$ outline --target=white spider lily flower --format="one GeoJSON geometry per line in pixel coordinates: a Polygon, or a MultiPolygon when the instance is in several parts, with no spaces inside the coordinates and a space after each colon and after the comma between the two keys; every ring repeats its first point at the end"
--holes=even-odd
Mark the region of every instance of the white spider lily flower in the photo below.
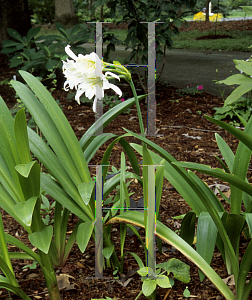
{"type": "Polygon", "coordinates": [[[110,72],[106,72],[104,76],[102,70],[103,66],[103,62],[99,58],[97,54],[93,52],[84,56],[85,55],[79,54],[77,57],[70,49],[69,44],[65,49],[66,53],[74,60],[63,61],[63,73],[66,77],[66,81],[64,84],[64,89],[67,91],[74,88],[77,90],[75,97],[75,99],[80,105],[80,96],[84,93],[87,98],[91,99],[95,96],[93,104],[93,111],[96,112],[97,101],[102,99],[104,96],[104,89],[113,89],[120,97],[122,94],[121,90],[115,85],[108,82],[107,76],[109,75],[119,80],[121,79],[115,74],[110,72]]]}

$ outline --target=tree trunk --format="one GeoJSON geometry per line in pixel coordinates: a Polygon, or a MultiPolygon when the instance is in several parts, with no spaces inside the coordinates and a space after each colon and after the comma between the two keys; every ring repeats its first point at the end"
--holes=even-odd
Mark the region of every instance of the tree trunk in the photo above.
{"type": "Polygon", "coordinates": [[[26,36],[26,35],[28,31],[31,27],[30,14],[28,4],[28,0],[0,0],[0,49],[1,47],[1,41],[10,39],[10,38],[7,32],[7,28],[12,28],[18,31],[18,33],[22,36],[26,36]]]}
{"type": "Polygon", "coordinates": [[[209,22],[209,4],[210,0],[206,0],[206,16],[205,21],[208,22],[209,22]]]}
{"type": "Polygon", "coordinates": [[[71,24],[76,24],[77,22],[77,17],[75,14],[74,9],[73,0],[55,0],[55,17],[54,21],[57,22],[59,22],[64,25],[71,24]]]}

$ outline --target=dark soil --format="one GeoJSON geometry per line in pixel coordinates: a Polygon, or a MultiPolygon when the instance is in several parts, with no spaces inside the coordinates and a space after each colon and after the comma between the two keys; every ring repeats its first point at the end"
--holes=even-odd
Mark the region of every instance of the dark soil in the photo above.
{"type": "MultiPolygon", "coordinates": [[[[156,117],[156,136],[148,138],[165,149],[178,160],[201,163],[215,167],[220,167],[216,157],[222,157],[215,141],[215,133],[218,132],[235,152],[238,143],[236,138],[205,119],[204,115],[212,116],[214,107],[222,106],[224,100],[208,93],[198,93],[194,95],[181,94],[176,87],[159,83],[156,87],[157,112],[156,117]]],[[[95,276],[94,262],[95,252],[94,242],[92,239],[83,255],[79,250],[76,244],[73,248],[66,265],[56,270],[57,275],[64,274],[69,279],[70,285],[62,287],[61,293],[62,299],[81,300],[99,299],[107,296],[112,298],[134,300],[141,290],[141,280],[136,272],[138,263],[129,255],[124,263],[124,274],[130,278],[128,284],[123,283],[123,274],[120,280],[106,280],[86,279],[95,276]]],[[[191,266],[191,280],[189,284],[183,284],[175,280],[175,284],[171,290],[157,288],[157,299],[183,299],[183,291],[187,286],[192,297],[198,299],[224,299],[207,278],[201,283],[199,279],[197,268],[177,251],[166,244],[163,244],[164,250],[163,254],[157,253],[157,263],[163,262],[174,257],[182,260],[191,266]]],[[[79,105],[74,101],[67,100],[67,92],[56,89],[53,93],[54,98],[59,101],[64,113],[79,139],[94,122],[94,114],[91,107],[84,104],[79,105]]],[[[15,274],[22,289],[33,299],[48,299],[48,294],[40,268],[33,270],[22,268],[31,261],[15,260],[13,264],[15,274]]],[[[160,210],[162,222],[174,230],[179,231],[180,221],[175,221],[172,217],[184,214],[191,209],[172,186],[165,179],[160,210]]],[[[120,135],[124,133],[123,127],[140,134],[140,131],[135,106],[133,106],[130,113],[117,118],[103,131],[120,135]]],[[[8,215],[3,211],[4,226],[8,233],[14,235],[27,244],[30,245],[26,232],[8,215]]],[[[11,109],[16,102],[15,93],[8,85],[0,85],[0,94],[11,109]]],[[[218,251],[216,250],[211,265],[223,279],[227,277],[226,268],[218,251]]],[[[137,247],[133,238],[128,236],[126,242],[125,251],[131,251],[137,253],[144,261],[144,252],[142,246],[137,247]]],[[[11,78],[16,70],[10,70],[2,59],[0,63],[0,82],[7,78],[11,78]]],[[[120,164],[120,154],[122,150],[121,145],[115,145],[112,155],[111,164],[118,168],[120,164]]],[[[105,144],[97,153],[90,163],[98,165],[108,144],[105,144]]],[[[119,227],[113,226],[113,234],[118,255],[120,251],[118,239],[119,227]]],[[[135,192],[134,199],[139,199],[143,194],[135,182],[130,189],[135,192]]],[[[124,99],[132,96],[130,89],[127,85],[121,83],[124,99]]],[[[220,183],[218,180],[198,174],[207,184],[220,183]]],[[[77,221],[77,217],[69,218],[68,232],[70,233],[77,221]]],[[[142,101],[141,106],[144,121],[146,125],[147,111],[147,105],[142,101]]],[[[0,290],[0,299],[9,299],[6,290],[0,290]]],[[[112,277],[112,270],[107,268],[104,272],[104,277],[112,277]]],[[[128,138],[129,142],[138,142],[134,138],[128,138]]],[[[11,293],[12,299],[20,299],[15,295],[11,293]]],[[[140,230],[141,235],[144,239],[144,231],[140,230]]],[[[143,295],[139,299],[145,299],[143,295]]]]}

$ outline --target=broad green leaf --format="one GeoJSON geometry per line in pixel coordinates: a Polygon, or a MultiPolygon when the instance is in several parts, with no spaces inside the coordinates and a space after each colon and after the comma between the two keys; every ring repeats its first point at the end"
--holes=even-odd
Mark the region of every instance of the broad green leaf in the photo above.
{"type": "MultiPolygon", "coordinates": [[[[40,194],[40,167],[37,161],[34,161],[32,166],[30,169],[28,177],[25,177],[21,175],[20,174],[19,178],[22,188],[22,190],[26,201],[27,200],[33,196],[37,196],[37,198],[40,194]]],[[[24,175],[28,174],[26,172],[28,168],[24,167],[24,169],[19,165],[18,171],[24,174],[24,175]]]]}
{"type": "MultiPolygon", "coordinates": [[[[217,231],[218,231],[216,226],[208,212],[202,212],[199,216],[198,220],[197,231],[197,240],[196,249],[197,251],[205,260],[210,265],[215,247],[217,235],[217,231]]],[[[205,277],[204,273],[202,273],[199,269],[199,273],[200,279],[202,282],[205,277]]]]}
{"type": "Polygon", "coordinates": [[[53,228],[51,225],[46,227],[41,231],[32,233],[28,235],[28,237],[32,245],[36,247],[43,252],[47,254],[49,250],[51,244],[53,233],[53,228]]]}
{"type": "Polygon", "coordinates": [[[88,182],[84,182],[78,185],[78,189],[81,196],[85,204],[88,205],[89,202],[91,198],[92,193],[94,189],[95,184],[96,183],[92,180],[88,182]]]}
{"type": "MultiPolygon", "coordinates": [[[[171,245],[180,251],[184,255],[188,258],[205,273],[205,274],[213,283],[226,299],[235,300],[235,296],[234,295],[226,284],[222,280],[219,276],[209,265],[198,253],[173,231],[163,224],[157,220],[157,226],[156,231],[158,236],[167,243],[171,245]]],[[[129,223],[135,226],[139,226],[144,228],[144,220],[142,212],[132,211],[130,212],[126,212],[119,216],[112,218],[106,225],[123,222],[129,223]]]]}
{"type": "Polygon", "coordinates": [[[40,26],[33,28],[29,29],[28,34],[27,32],[27,36],[28,42],[36,36],[34,35],[37,35],[41,28],[41,26],[40,26]]]}
{"type": "Polygon", "coordinates": [[[163,288],[172,288],[172,286],[171,285],[168,277],[164,275],[158,275],[156,279],[156,281],[157,285],[163,288]]]}
{"type": "Polygon", "coordinates": [[[77,243],[79,248],[82,253],[86,251],[85,250],[92,234],[94,227],[94,222],[92,221],[88,221],[90,222],[86,222],[79,225],[76,237],[77,243]]]}
{"type": "Polygon", "coordinates": [[[143,281],[142,290],[143,294],[147,297],[151,295],[154,291],[156,289],[156,285],[157,285],[156,281],[151,279],[146,279],[143,281]]]}
{"type": "Polygon", "coordinates": [[[30,161],[29,163],[21,164],[20,164],[16,166],[15,167],[16,171],[22,176],[26,178],[28,178],[28,177],[30,173],[32,168],[36,161],[30,161]]]}
{"type": "Polygon", "coordinates": [[[158,268],[162,268],[167,271],[168,274],[168,276],[171,271],[177,280],[179,280],[184,283],[188,283],[190,280],[190,266],[179,260],[179,259],[172,258],[167,261],[168,262],[158,264],[157,267],[158,268]]]}
{"type": "Polygon", "coordinates": [[[146,267],[144,267],[137,271],[137,273],[142,277],[147,276],[148,272],[148,268],[146,267]]]}
{"type": "Polygon", "coordinates": [[[192,245],[194,240],[195,233],[195,229],[196,215],[194,212],[190,211],[184,217],[182,221],[180,235],[189,245],[192,245]]]}
{"type": "Polygon", "coordinates": [[[243,216],[234,214],[229,214],[226,220],[225,225],[226,230],[229,236],[231,242],[234,249],[238,256],[240,236],[243,228],[244,226],[245,219],[243,216]]]}
{"type": "MultiPolygon", "coordinates": [[[[234,85],[241,85],[245,80],[248,84],[249,82],[250,84],[251,80],[243,74],[236,74],[234,75],[233,75],[229,77],[224,80],[220,81],[218,81],[219,84],[234,85]]],[[[226,103],[225,106],[227,105],[226,103]]]]}
{"type": "Polygon", "coordinates": [[[189,292],[188,288],[186,288],[183,293],[183,296],[187,298],[190,297],[190,290],[189,292]]]}
{"type": "Polygon", "coordinates": [[[109,259],[111,256],[114,250],[114,245],[110,245],[112,246],[107,247],[102,250],[103,256],[107,259],[109,259]]]}
{"type": "Polygon", "coordinates": [[[245,13],[249,15],[250,14],[252,14],[252,6],[240,6],[245,12],[245,13]]]}
{"type": "Polygon", "coordinates": [[[17,113],[15,117],[14,126],[15,137],[19,154],[21,161],[22,164],[27,164],[32,161],[32,158],[30,152],[28,137],[27,131],[27,127],[25,111],[26,110],[22,109],[17,112],[17,113]]]}
{"type": "Polygon", "coordinates": [[[25,224],[28,226],[32,226],[31,225],[32,220],[33,212],[37,199],[37,197],[35,196],[26,201],[20,202],[16,204],[13,208],[14,211],[19,217],[23,222],[25,224]]]}
{"type": "Polygon", "coordinates": [[[15,30],[11,28],[7,28],[7,31],[10,36],[15,39],[22,43],[23,43],[23,39],[21,35],[15,30]]]}
{"type": "Polygon", "coordinates": [[[234,60],[235,66],[238,70],[243,72],[250,76],[252,76],[252,62],[248,61],[240,60],[234,60]]]}

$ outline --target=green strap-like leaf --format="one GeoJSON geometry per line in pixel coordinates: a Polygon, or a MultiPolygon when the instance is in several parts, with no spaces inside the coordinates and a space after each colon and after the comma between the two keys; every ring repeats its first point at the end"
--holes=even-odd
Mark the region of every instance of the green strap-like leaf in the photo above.
{"type": "Polygon", "coordinates": [[[190,211],[184,217],[182,221],[180,235],[189,245],[192,245],[194,240],[195,233],[195,229],[196,215],[194,212],[190,211]]]}
{"type": "Polygon", "coordinates": [[[28,164],[32,159],[31,157],[29,145],[27,131],[27,127],[25,111],[26,110],[22,109],[17,112],[17,113],[15,117],[14,126],[15,137],[18,150],[21,161],[21,164],[28,164]]]}
{"type": "MultiPolygon", "coordinates": [[[[164,176],[181,195],[190,206],[194,210],[197,215],[199,215],[201,211],[206,210],[203,204],[190,185],[185,179],[188,175],[184,169],[175,169],[171,162],[176,160],[167,152],[163,149],[152,142],[133,133],[132,134],[136,137],[148,144],[151,148],[158,152],[160,156],[155,153],[150,151],[151,156],[155,164],[159,164],[163,156],[166,161],[165,163],[164,176]]],[[[138,152],[142,155],[142,146],[132,143],[131,146],[138,152]]]]}
{"type": "Polygon", "coordinates": [[[233,167],[234,159],[235,155],[234,154],[228,145],[218,133],[215,133],[215,137],[217,144],[226,163],[230,171],[232,171],[233,167]]]}
{"type": "Polygon", "coordinates": [[[88,243],[91,237],[94,227],[94,221],[88,221],[90,222],[86,222],[79,225],[76,237],[77,243],[79,248],[82,253],[84,253],[88,243]]]}
{"type": "MultiPolygon", "coordinates": [[[[41,176],[41,188],[47,192],[50,195],[57,201],[62,204],[63,207],[65,207],[84,221],[90,221],[90,218],[86,211],[79,206],[76,200],[77,199],[72,199],[66,192],[57,182],[47,175],[42,173],[41,176]]],[[[79,194],[78,193],[81,203],[82,201],[83,205],[84,207],[85,205],[79,194]]],[[[95,219],[93,215],[91,220],[95,219]]]]}
{"type": "MultiPolygon", "coordinates": [[[[80,140],[80,145],[84,152],[86,148],[92,141],[96,132],[99,131],[104,128],[126,109],[134,105],[135,101],[134,97],[133,97],[115,106],[108,111],[103,115],[103,118],[99,118],[85,133],[80,140]]],[[[140,101],[144,99],[145,99],[146,95],[141,95],[143,96],[138,96],[138,100],[140,101]]],[[[107,134],[110,135],[112,134],[107,134]]]]}
{"type": "MultiPolygon", "coordinates": [[[[215,247],[217,235],[217,228],[214,222],[208,212],[202,212],[199,217],[198,219],[197,234],[197,240],[196,249],[197,251],[205,260],[210,265],[215,247]]],[[[199,271],[200,281],[201,279],[202,282],[205,277],[204,273],[201,272],[203,271],[199,271]]]]}

